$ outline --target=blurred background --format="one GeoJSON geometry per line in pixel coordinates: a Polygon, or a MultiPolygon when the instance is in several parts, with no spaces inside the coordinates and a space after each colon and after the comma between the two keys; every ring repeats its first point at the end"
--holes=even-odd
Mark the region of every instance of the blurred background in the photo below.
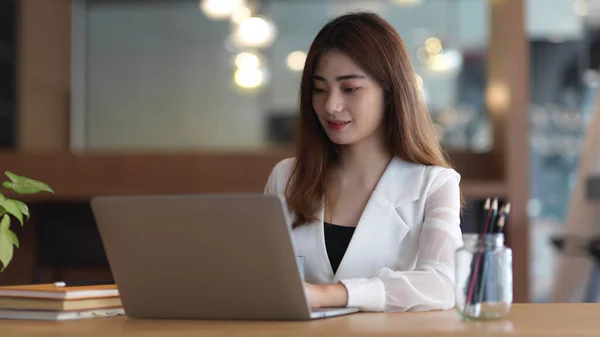
{"type": "Polygon", "coordinates": [[[0,0],[0,168],[47,182],[57,194],[25,197],[32,210],[32,220],[22,229],[14,227],[22,241],[12,264],[0,276],[0,285],[106,276],[109,271],[88,204],[90,196],[105,194],[261,192],[272,165],[291,154],[300,76],[309,45],[323,23],[337,15],[358,9],[379,13],[397,29],[407,46],[443,146],[462,175],[463,191],[475,210],[465,214],[465,228],[477,218],[477,203],[491,195],[513,202],[507,242],[514,250],[515,302],[549,301],[558,252],[549,239],[564,228],[587,128],[594,116],[600,56],[600,0],[587,0],[175,0],[0,0]]]}

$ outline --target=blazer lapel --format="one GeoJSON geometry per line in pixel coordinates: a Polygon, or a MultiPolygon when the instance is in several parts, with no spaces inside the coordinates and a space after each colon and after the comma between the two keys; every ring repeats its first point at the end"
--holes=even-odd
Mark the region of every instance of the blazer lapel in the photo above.
{"type": "MultiPolygon", "coordinates": [[[[421,180],[424,172],[424,166],[405,162],[394,156],[384,172],[370,197],[360,218],[350,243],[334,277],[334,281],[350,278],[361,277],[365,275],[372,275],[391,259],[389,255],[402,240],[410,230],[411,224],[406,222],[395,209],[402,205],[417,200],[420,195],[421,180]]],[[[323,242],[324,257],[328,262],[323,232],[323,226],[319,226],[320,230],[319,236],[323,242]]],[[[330,263],[327,270],[333,275],[330,263]]]]}
{"type": "Polygon", "coordinates": [[[311,223],[304,226],[297,227],[294,231],[294,238],[297,243],[297,253],[304,258],[305,279],[307,282],[322,283],[330,283],[334,276],[333,270],[329,260],[324,238],[323,211],[322,207],[318,214],[318,219],[311,223]]]}
{"type": "Polygon", "coordinates": [[[333,269],[329,260],[329,259],[325,242],[324,223],[324,210],[322,207],[319,212],[319,221],[315,227],[311,230],[313,230],[318,243],[317,250],[318,254],[316,254],[314,263],[319,267],[315,269],[320,271],[319,275],[315,275],[322,283],[326,283],[333,279],[334,276],[333,269]]]}

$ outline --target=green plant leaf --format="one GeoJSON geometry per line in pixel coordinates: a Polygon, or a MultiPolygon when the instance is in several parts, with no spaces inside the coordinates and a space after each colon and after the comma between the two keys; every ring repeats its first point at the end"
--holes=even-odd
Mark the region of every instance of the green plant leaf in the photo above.
{"type": "Polygon", "coordinates": [[[0,271],[1,273],[6,268],[12,259],[14,250],[14,246],[19,247],[19,243],[15,233],[10,230],[10,220],[9,216],[5,214],[0,221],[0,263],[2,263],[2,268],[0,271]]]}
{"type": "Polygon", "coordinates": [[[24,203],[20,201],[16,200],[12,200],[17,206],[23,215],[27,217],[25,218],[28,220],[30,216],[30,214],[28,206],[24,203]]]}
{"type": "Polygon", "coordinates": [[[0,196],[0,208],[4,209],[5,213],[7,213],[12,215],[19,220],[19,221],[22,227],[23,225],[23,214],[21,210],[20,211],[20,207],[15,200],[10,199],[3,197],[5,196],[0,196]]]}
{"type": "Polygon", "coordinates": [[[7,181],[3,182],[3,186],[8,189],[10,189],[20,194],[34,194],[43,191],[54,193],[54,191],[46,184],[40,181],[35,180],[24,176],[19,176],[12,173],[6,170],[5,175],[12,181],[7,181]]]}

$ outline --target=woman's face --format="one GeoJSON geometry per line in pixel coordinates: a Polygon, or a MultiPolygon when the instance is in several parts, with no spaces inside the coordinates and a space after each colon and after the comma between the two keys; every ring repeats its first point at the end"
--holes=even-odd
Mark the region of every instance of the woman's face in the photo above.
{"type": "Polygon", "coordinates": [[[319,61],[313,76],[313,82],[314,90],[312,96],[312,104],[321,124],[331,141],[339,145],[351,145],[372,137],[377,137],[381,132],[385,109],[385,96],[383,88],[354,62],[350,57],[343,53],[336,51],[328,51],[319,61]]]}

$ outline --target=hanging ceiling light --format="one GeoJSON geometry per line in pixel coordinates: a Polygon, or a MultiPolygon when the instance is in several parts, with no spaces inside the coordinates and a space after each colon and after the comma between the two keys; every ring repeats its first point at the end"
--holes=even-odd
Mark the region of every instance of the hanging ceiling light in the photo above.
{"type": "Polygon", "coordinates": [[[438,38],[434,37],[431,37],[425,40],[425,50],[430,54],[438,54],[442,52],[443,51],[443,47],[441,42],[438,38]]]}
{"type": "Polygon", "coordinates": [[[248,52],[242,52],[238,54],[237,54],[235,58],[235,64],[237,68],[258,68],[260,65],[260,61],[259,56],[254,53],[248,52]]]}
{"type": "Polygon", "coordinates": [[[239,24],[244,20],[252,16],[252,12],[248,7],[244,6],[239,6],[239,7],[235,9],[231,15],[231,21],[236,24],[239,24]]]}
{"type": "Polygon", "coordinates": [[[267,81],[267,69],[261,60],[262,56],[257,52],[245,51],[237,54],[234,59],[235,70],[233,80],[238,87],[244,89],[256,89],[263,86],[267,81]]]}
{"type": "Polygon", "coordinates": [[[463,62],[461,53],[455,50],[446,50],[444,52],[432,55],[425,61],[425,64],[429,70],[438,73],[454,72],[461,68],[463,62]]]}
{"type": "Polygon", "coordinates": [[[302,51],[294,51],[289,54],[288,55],[286,59],[286,63],[289,69],[293,71],[298,72],[303,70],[307,54],[302,51]]]}
{"type": "Polygon", "coordinates": [[[245,4],[245,0],[201,0],[199,6],[202,11],[209,19],[218,20],[229,18],[239,7],[243,7],[245,4]]]}
{"type": "Polygon", "coordinates": [[[254,16],[245,19],[240,22],[234,35],[234,39],[236,44],[243,47],[262,48],[270,46],[276,38],[277,33],[276,28],[273,22],[263,17],[254,16]]]}
{"type": "Polygon", "coordinates": [[[573,3],[573,11],[578,15],[583,16],[587,16],[589,13],[589,5],[587,1],[585,0],[574,0],[573,3]]]}
{"type": "Polygon", "coordinates": [[[425,0],[393,0],[394,3],[400,6],[414,6],[419,5],[425,0]]]}
{"type": "Polygon", "coordinates": [[[238,68],[235,72],[234,76],[234,80],[237,85],[242,88],[247,89],[252,89],[260,87],[264,82],[264,74],[262,69],[256,68],[238,68]]]}

